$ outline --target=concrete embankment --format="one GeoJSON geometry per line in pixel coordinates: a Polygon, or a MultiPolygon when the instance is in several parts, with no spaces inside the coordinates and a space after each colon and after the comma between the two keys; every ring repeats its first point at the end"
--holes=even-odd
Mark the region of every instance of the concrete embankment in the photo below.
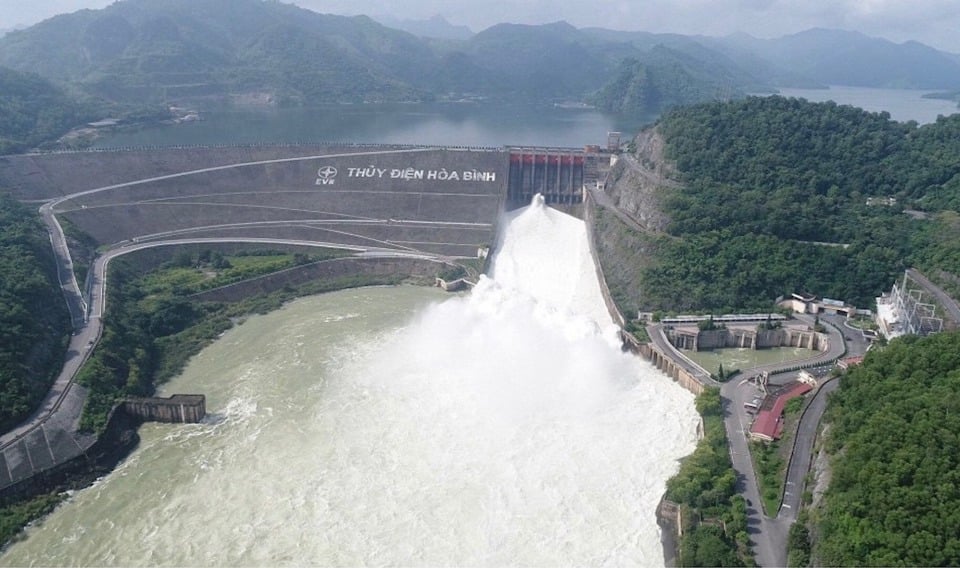
{"type": "MultiPolygon", "coordinates": [[[[205,398],[201,395],[176,395],[169,398],[147,398],[131,399],[117,405],[110,414],[104,432],[99,436],[77,434],[73,444],[59,444],[47,439],[45,429],[38,429],[36,439],[25,439],[21,449],[29,469],[15,470],[18,474],[16,479],[8,479],[0,489],[0,505],[35,495],[85,487],[97,478],[109,472],[134,449],[139,441],[137,429],[144,421],[154,421],[180,423],[201,421],[205,413],[205,398]],[[45,453],[48,459],[38,462],[37,457],[45,453]]],[[[59,437],[70,436],[67,430],[59,430],[59,437]]],[[[9,461],[4,460],[4,465],[9,465],[9,461]]]]}
{"type": "Polygon", "coordinates": [[[353,257],[327,260],[296,267],[192,295],[191,299],[203,301],[236,302],[253,295],[266,294],[288,287],[294,287],[320,280],[335,280],[344,278],[377,276],[392,277],[401,276],[432,282],[439,270],[446,266],[442,261],[417,258],[358,258],[353,257]]]}

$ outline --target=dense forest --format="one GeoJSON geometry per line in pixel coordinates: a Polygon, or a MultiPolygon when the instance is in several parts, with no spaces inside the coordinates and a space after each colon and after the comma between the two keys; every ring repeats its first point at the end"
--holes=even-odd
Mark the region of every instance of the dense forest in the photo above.
{"type": "Polygon", "coordinates": [[[611,112],[633,115],[658,113],[671,108],[705,101],[744,97],[743,82],[735,81],[727,70],[711,66],[707,63],[687,54],[659,45],[639,58],[630,58],[623,61],[617,75],[590,99],[598,108],[611,112]]]}
{"type": "Polygon", "coordinates": [[[55,140],[79,124],[96,119],[99,109],[91,103],[81,103],[50,82],[37,75],[0,67],[0,155],[24,151],[45,142],[55,140]]]}
{"type": "Polygon", "coordinates": [[[62,364],[70,328],[69,314],[58,284],[54,259],[47,233],[38,216],[33,211],[0,193],[0,431],[6,431],[28,416],[47,392],[62,364]]]}
{"type": "Polygon", "coordinates": [[[832,456],[832,476],[822,509],[816,510],[814,557],[824,566],[960,566],[960,396],[960,333],[945,333],[923,338],[912,336],[893,341],[885,349],[871,352],[862,365],[849,371],[842,379],[842,387],[830,399],[827,418],[831,426],[827,446],[832,456]]]}
{"type": "Polygon", "coordinates": [[[960,207],[960,116],[955,115],[925,126],[892,121],[886,113],[870,113],[848,106],[774,97],[753,97],[740,101],[692,106],[669,113],[657,124],[666,142],[666,156],[675,166],[683,188],[663,193],[662,206],[670,218],[669,234],[656,239],[656,261],[642,276],[646,307],[668,310],[761,308],[778,296],[801,290],[867,307],[907,266],[916,266],[934,275],[960,275],[960,245],[955,237],[960,231],[956,210],[960,207]]]}

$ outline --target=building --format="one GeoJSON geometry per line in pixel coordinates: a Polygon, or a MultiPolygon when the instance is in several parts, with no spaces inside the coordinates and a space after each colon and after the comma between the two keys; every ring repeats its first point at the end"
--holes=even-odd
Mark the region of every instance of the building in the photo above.
{"type": "Polygon", "coordinates": [[[773,403],[768,406],[768,400],[764,402],[750,430],[750,439],[757,441],[771,442],[777,440],[781,437],[783,428],[783,411],[787,402],[792,399],[803,395],[815,388],[808,382],[797,382],[787,386],[786,390],[775,396],[773,403]]]}
{"type": "Polygon", "coordinates": [[[777,303],[778,306],[790,309],[797,313],[843,315],[849,318],[854,316],[859,313],[856,307],[843,301],[827,298],[818,299],[817,297],[811,294],[803,294],[793,293],[790,297],[782,300],[777,303]]]}

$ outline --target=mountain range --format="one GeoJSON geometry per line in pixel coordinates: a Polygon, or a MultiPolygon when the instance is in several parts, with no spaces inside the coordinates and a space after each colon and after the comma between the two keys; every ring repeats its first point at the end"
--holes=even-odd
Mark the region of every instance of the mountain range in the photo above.
{"type": "Polygon", "coordinates": [[[391,28],[365,16],[347,17],[321,14],[271,0],[121,0],[103,9],[64,14],[0,37],[0,66],[33,72],[74,92],[118,102],[172,103],[185,100],[242,98],[279,104],[482,99],[549,102],[590,100],[605,109],[636,113],[656,112],[675,105],[790,87],[842,85],[953,90],[960,88],[960,57],[914,42],[899,44],[853,32],[816,29],[776,39],[759,39],[741,34],[721,38],[577,28],[564,22],[541,25],[499,24],[475,34],[438,18],[427,22],[389,22],[412,32],[391,28]]]}

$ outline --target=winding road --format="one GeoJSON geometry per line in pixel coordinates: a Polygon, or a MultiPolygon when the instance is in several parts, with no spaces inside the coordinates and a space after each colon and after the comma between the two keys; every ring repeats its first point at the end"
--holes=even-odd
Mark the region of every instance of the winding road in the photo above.
{"type": "MultiPolygon", "coordinates": [[[[0,489],[83,453],[94,441],[94,437],[77,432],[87,389],[75,383],[75,378],[101,337],[106,297],[106,276],[110,261],[120,256],[149,248],[206,243],[254,243],[276,245],[341,249],[351,251],[359,258],[413,258],[435,261],[450,260],[445,256],[420,250],[416,246],[427,243],[381,241],[369,237],[365,246],[317,240],[233,236],[225,237],[191,237],[189,229],[149,235],[115,244],[97,257],[90,267],[86,299],[76,279],[72,260],[64,232],[57,218],[58,206],[79,197],[119,188],[134,188],[150,182],[242,166],[337,157],[341,154],[280,159],[206,168],[96,188],[69,194],[43,203],[39,212],[48,232],[55,257],[59,284],[71,316],[73,331],[62,369],[42,402],[27,420],[0,436],[0,489]]],[[[476,227],[490,229],[490,224],[418,220],[359,218],[354,222],[377,224],[450,227],[466,230],[476,227]]],[[[279,227],[301,225],[309,221],[294,219],[289,221],[230,225],[231,227],[256,226],[279,227]]],[[[344,154],[349,156],[397,153],[397,150],[344,154]]]]}

